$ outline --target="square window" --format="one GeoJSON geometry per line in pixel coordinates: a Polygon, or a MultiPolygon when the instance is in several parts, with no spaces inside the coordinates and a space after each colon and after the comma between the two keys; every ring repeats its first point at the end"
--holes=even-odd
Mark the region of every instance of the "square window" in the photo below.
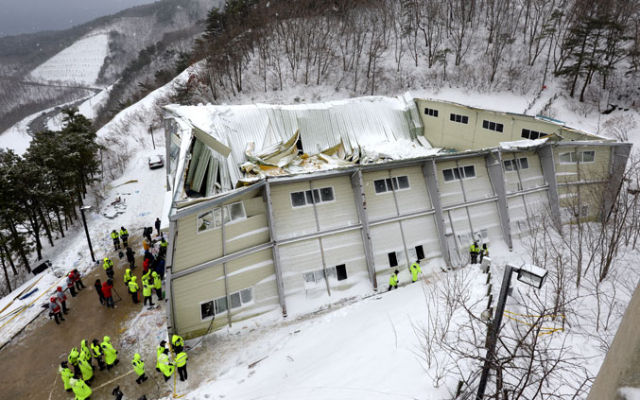
{"type": "Polygon", "coordinates": [[[512,160],[504,160],[504,164],[505,170],[509,172],[509,171],[513,171],[513,165],[512,160]]]}
{"type": "Polygon", "coordinates": [[[417,259],[421,260],[425,258],[424,250],[422,245],[417,245],[419,246],[415,246],[416,256],[417,259]]]}
{"type": "Polygon", "coordinates": [[[593,151],[586,151],[582,152],[582,161],[585,162],[594,162],[595,160],[595,152],[593,151]]]}
{"type": "Polygon", "coordinates": [[[530,138],[531,140],[535,140],[539,138],[540,137],[540,133],[535,131],[532,131],[531,134],[530,138]]]}
{"type": "Polygon", "coordinates": [[[246,216],[244,207],[242,202],[238,202],[227,206],[227,213],[229,214],[231,221],[246,219],[246,216]]]}
{"type": "Polygon", "coordinates": [[[528,159],[526,158],[520,158],[519,161],[519,167],[521,170],[524,169],[528,169],[529,167],[528,163],[528,159]]]}
{"type": "Polygon", "coordinates": [[[291,199],[293,207],[298,207],[305,206],[306,204],[305,196],[305,192],[294,192],[292,193],[291,194],[291,199]]]}
{"type": "Polygon", "coordinates": [[[398,187],[401,189],[406,189],[410,188],[408,176],[399,176],[398,178],[397,176],[398,187]]]}
{"type": "Polygon", "coordinates": [[[526,139],[530,139],[530,130],[526,129],[522,129],[522,132],[521,137],[526,139]]]}
{"type": "Polygon", "coordinates": [[[303,273],[303,280],[306,282],[315,282],[315,276],[314,272],[306,272],[308,273],[303,273]]]}
{"type": "Polygon", "coordinates": [[[468,116],[462,116],[462,123],[467,124],[468,124],[468,116]]]}
{"type": "Polygon", "coordinates": [[[483,120],[483,128],[485,129],[489,129],[489,122],[485,120],[483,120]]]}
{"type": "Polygon", "coordinates": [[[389,252],[388,255],[389,263],[391,268],[397,267],[398,265],[397,257],[396,252],[389,252]]]}
{"type": "Polygon", "coordinates": [[[563,163],[571,163],[571,153],[561,153],[559,156],[560,162],[563,163]]]}
{"type": "Polygon", "coordinates": [[[473,166],[465,166],[464,169],[464,175],[466,179],[475,177],[475,167],[473,166]]]}
{"type": "Polygon", "coordinates": [[[496,124],[494,122],[490,122],[489,125],[489,129],[492,130],[496,130],[496,124]]]}
{"type": "Polygon", "coordinates": [[[454,121],[455,123],[456,119],[456,115],[454,114],[450,114],[450,121],[454,121]]]}
{"type": "Polygon", "coordinates": [[[334,199],[333,187],[327,187],[325,188],[320,189],[321,197],[322,202],[327,202],[335,200],[334,199]]]}
{"type": "Polygon", "coordinates": [[[326,275],[327,277],[331,277],[336,278],[336,269],[335,267],[331,267],[326,269],[326,275]]]}
{"type": "Polygon", "coordinates": [[[227,311],[227,298],[225,297],[220,298],[215,300],[215,309],[217,314],[223,313],[223,312],[227,311]]]}
{"type": "Polygon", "coordinates": [[[454,174],[452,169],[445,169],[447,170],[443,170],[443,174],[444,180],[445,182],[449,182],[455,180],[454,174]]]}
{"type": "Polygon", "coordinates": [[[375,180],[374,183],[375,192],[378,193],[383,193],[387,191],[385,181],[383,180],[375,180]]]}
{"type": "Polygon", "coordinates": [[[432,116],[434,117],[438,117],[438,110],[432,110],[433,112],[432,116]]]}
{"type": "Polygon", "coordinates": [[[198,232],[202,232],[215,227],[214,223],[213,222],[213,214],[212,210],[207,212],[199,215],[198,218],[198,232]]]}
{"type": "Polygon", "coordinates": [[[347,278],[347,273],[346,266],[347,265],[344,264],[336,266],[337,278],[338,281],[346,280],[347,278]]]}
{"type": "Polygon", "coordinates": [[[240,295],[242,303],[243,304],[245,304],[250,303],[253,299],[252,288],[248,288],[241,291],[240,290],[240,295]]]}
{"type": "Polygon", "coordinates": [[[205,319],[210,318],[214,316],[214,308],[213,301],[209,301],[209,302],[202,303],[200,304],[201,310],[201,319],[205,319]]]}
{"type": "Polygon", "coordinates": [[[503,132],[503,124],[496,124],[496,131],[501,132],[503,132]]]}
{"type": "Polygon", "coordinates": [[[316,282],[319,282],[325,279],[325,275],[324,270],[318,270],[314,272],[315,277],[314,278],[316,282]]]}
{"type": "Polygon", "coordinates": [[[231,309],[233,309],[241,307],[241,299],[240,294],[241,293],[237,292],[232,294],[228,297],[230,297],[231,305],[231,309]]]}

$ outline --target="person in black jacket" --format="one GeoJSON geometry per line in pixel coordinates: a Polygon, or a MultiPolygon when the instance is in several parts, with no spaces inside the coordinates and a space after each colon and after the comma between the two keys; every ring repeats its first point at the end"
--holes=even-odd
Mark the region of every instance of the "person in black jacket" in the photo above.
{"type": "Polygon", "coordinates": [[[135,255],[133,251],[130,247],[127,247],[126,254],[127,259],[130,264],[130,269],[132,269],[132,271],[135,267],[135,255]]]}
{"type": "Polygon", "coordinates": [[[159,218],[157,218],[155,222],[155,227],[157,231],[158,237],[160,234],[161,222],[159,218]]]}

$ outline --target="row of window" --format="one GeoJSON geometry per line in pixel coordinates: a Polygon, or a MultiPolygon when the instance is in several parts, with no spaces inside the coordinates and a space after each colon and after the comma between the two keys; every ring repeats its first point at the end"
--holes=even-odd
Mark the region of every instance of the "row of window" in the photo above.
{"type": "Polygon", "coordinates": [[[499,132],[503,132],[504,126],[504,125],[500,123],[490,122],[492,121],[483,120],[483,128],[486,129],[499,132]]]}
{"type": "Polygon", "coordinates": [[[591,163],[595,162],[595,151],[580,151],[576,152],[571,152],[563,153],[559,154],[559,159],[561,164],[576,163],[591,163]]]}
{"type": "MultiPolygon", "coordinates": [[[[205,320],[227,311],[229,308],[226,296],[200,303],[201,320],[205,320]]],[[[237,292],[230,294],[229,298],[231,305],[231,310],[243,307],[244,306],[253,302],[253,288],[247,288],[237,292]]]]}
{"type": "Polygon", "coordinates": [[[229,224],[246,219],[246,214],[244,206],[242,202],[238,202],[229,204],[222,207],[218,207],[198,215],[197,221],[198,233],[212,229],[222,227],[223,215],[224,213],[224,224],[229,224]]]}
{"type": "Polygon", "coordinates": [[[297,192],[293,192],[290,194],[292,207],[296,208],[299,207],[309,206],[310,205],[331,202],[335,200],[333,189],[332,187],[324,187],[324,188],[302,191],[297,192]]]}
{"type": "Polygon", "coordinates": [[[449,182],[462,179],[467,179],[476,178],[475,167],[476,166],[470,165],[469,166],[447,169],[443,170],[443,177],[445,182],[449,182]]]}
{"type": "Polygon", "coordinates": [[[521,158],[519,158],[511,160],[504,160],[503,162],[505,170],[505,171],[509,172],[512,171],[528,169],[529,167],[528,163],[528,159],[525,157],[521,158]]]}
{"type": "Polygon", "coordinates": [[[326,275],[324,269],[308,272],[303,274],[303,280],[308,283],[316,283],[324,281],[326,278],[331,277],[335,278],[339,281],[346,280],[347,278],[347,272],[345,263],[334,267],[330,267],[326,269],[326,275]]]}
{"type": "Polygon", "coordinates": [[[410,189],[409,179],[408,176],[397,176],[395,177],[377,180],[374,180],[375,193],[378,194],[394,191],[410,189]]]}
{"type": "Polygon", "coordinates": [[[541,132],[536,131],[534,130],[526,129],[522,129],[521,137],[527,139],[534,140],[548,135],[548,134],[541,132]]]}
{"type": "MultiPolygon", "coordinates": [[[[415,246],[415,255],[410,248],[409,255],[410,261],[415,261],[415,259],[421,260],[425,258],[424,250],[422,245],[417,245],[419,246],[415,246]]],[[[398,261],[399,255],[396,251],[388,253],[388,257],[389,263],[391,268],[398,267],[398,261]]]]}

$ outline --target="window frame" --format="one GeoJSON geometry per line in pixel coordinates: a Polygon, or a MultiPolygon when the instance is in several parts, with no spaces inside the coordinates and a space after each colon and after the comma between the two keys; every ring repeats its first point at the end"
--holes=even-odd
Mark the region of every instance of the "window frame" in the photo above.
{"type": "Polygon", "coordinates": [[[501,133],[504,133],[504,124],[487,120],[483,120],[482,127],[484,129],[493,131],[501,133]]]}
{"type": "Polygon", "coordinates": [[[526,128],[522,128],[521,134],[521,138],[531,140],[536,140],[544,137],[549,135],[550,134],[544,132],[538,131],[531,129],[526,128]],[[538,137],[533,138],[530,136],[534,136],[532,134],[538,135],[536,136],[538,137]],[[526,137],[525,135],[525,130],[527,133],[526,137]]]}
{"type": "Polygon", "coordinates": [[[439,110],[431,108],[425,107],[424,110],[424,115],[430,116],[436,118],[440,117],[439,116],[439,110]]]}
{"type": "Polygon", "coordinates": [[[399,264],[398,259],[398,254],[396,251],[392,251],[387,253],[388,257],[389,265],[390,263],[390,268],[397,268],[399,264]],[[395,265],[392,265],[391,258],[390,259],[391,254],[393,254],[395,259],[395,265]]]}
{"type": "Polygon", "coordinates": [[[343,281],[348,279],[348,272],[346,266],[346,264],[340,264],[335,266],[336,272],[336,277],[337,281],[343,281]],[[341,280],[341,274],[339,270],[339,269],[343,269],[344,271],[344,276],[341,280]]]}
{"type": "Polygon", "coordinates": [[[457,167],[450,168],[444,169],[442,171],[443,180],[445,184],[457,181],[464,179],[464,180],[477,179],[477,174],[475,168],[475,164],[468,164],[470,165],[465,165],[457,167]],[[473,176],[467,177],[464,169],[469,167],[473,168],[473,176]],[[450,171],[454,178],[449,180],[445,177],[445,171],[450,171]],[[457,175],[456,173],[457,170],[457,175]]]}
{"type": "Polygon", "coordinates": [[[252,286],[229,294],[229,300],[233,295],[238,295],[240,300],[240,306],[235,307],[231,306],[227,300],[227,296],[223,296],[208,300],[200,302],[199,305],[201,311],[202,309],[202,305],[208,303],[212,303],[213,307],[213,315],[209,317],[202,318],[202,312],[200,311],[201,322],[208,321],[216,316],[224,313],[229,312],[235,309],[239,309],[243,308],[248,305],[255,303],[255,298],[254,287],[252,286]],[[224,301],[226,304],[226,309],[221,312],[218,308],[217,301],[224,301]],[[245,301],[244,302],[242,292],[249,291],[251,298],[249,301],[245,301]]]}
{"type": "Polygon", "coordinates": [[[596,150],[582,150],[580,151],[573,151],[561,153],[558,154],[558,159],[560,164],[574,164],[583,163],[588,164],[595,163],[596,157],[596,150]],[[588,161],[584,161],[584,153],[592,153],[592,160],[588,161]],[[569,156],[570,161],[562,160],[562,156],[569,156]]]}
{"type": "Polygon", "coordinates": [[[298,209],[302,208],[311,207],[315,204],[318,205],[329,203],[337,201],[335,191],[333,186],[325,186],[323,187],[303,190],[301,191],[289,192],[290,205],[292,209],[298,209]],[[304,195],[305,203],[306,204],[297,206],[293,204],[293,195],[302,193],[304,195]],[[322,190],[326,189],[331,189],[333,200],[323,200],[322,190]],[[318,200],[316,200],[315,192],[317,191],[318,200]],[[311,202],[309,202],[309,196],[311,196],[311,202]]]}
{"type": "Polygon", "coordinates": [[[203,301],[199,303],[200,315],[201,322],[208,321],[215,318],[216,314],[215,307],[215,300],[206,300],[208,301],[203,301]],[[202,311],[202,306],[207,303],[211,303],[211,311],[214,313],[210,316],[208,316],[203,318],[202,311]]]}
{"type": "Polygon", "coordinates": [[[465,115],[460,114],[450,113],[450,120],[448,121],[463,124],[467,124],[468,126],[469,118],[469,117],[465,115]]]}
{"type": "Polygon", "coordinates": [[[507,172],[515,172],[519,170],[524,170],[529,169],[528,157],[518,157],[520,158],[512,159],[504,159],[503,161],[504,171],[507,172]],[[526,162],[526,167],[522,167],[523,161],[523,159],[525,164],[526,162]],[[508,168],[507,165],[511,165],[508,168]]]}
{"type": "Polygon", "coordinates": [[[198,234],[221,228],[223,216],[221,214],[217,216],[216,213],[222,213],[223,208],[227,208],[224,214],[225,220],[224,225],[231,225],[246,220],[247,216],[243,201],[220,205],[196,215],[196,233],[198,234]],[[199,222],[203,216],[210,213],[212,214],[211,225],[213,226],[202,230],[199,229],[200,224],[199,222]],[[232,214],[230,211],[231,207],[240,204],[242,208],[242,216],[232,220],[232,214]]]}
{"type": "Polygon", "coordinates": [[[411,190],[411,185],[410,180],[408,175],[400,175],[396,176],[393,176],[389,178],[373,179],[373,186],[375,195],[382,195],[396,191],[396,192],[400,191],[411,190]],[[408,186],[404,188],[400,188],[400,183],[398,178],[406,178],[408,186]],[[377,187],[377,182],[382,182],[385,186],[385,191],[378,192],[377,187]],[[389,182],[391,182],[391,190],[389,187],[389,182]]]}

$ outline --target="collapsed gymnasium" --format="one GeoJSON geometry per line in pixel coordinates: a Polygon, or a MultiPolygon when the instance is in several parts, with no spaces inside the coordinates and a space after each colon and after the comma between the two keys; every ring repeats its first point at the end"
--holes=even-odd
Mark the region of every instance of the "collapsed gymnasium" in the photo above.
{"type": "Polygon", "coordinates": [[[407,267],[418,258],[423,265],[458,267],[468,262],[468,249],[473,240],[512,247],[513,240],[527,233],[532,221],[546,213],[557,226],[571,219],[597,219],[606,216],[618,192],[631,145],[576,130],[548,118],[485,110],[443,101],[414,99],[407,95],[395,98],[372,97],[305,105],[165,106],[167,189],[164,211],[168,214],[170,244],[166,263],[167,319],[169,331],[190,338],[236,322],[270,312],[298,314],[347,297],[367,294],[384,287],[391,273],[399,268],[401,280],[408,281],[407,267]]]}

